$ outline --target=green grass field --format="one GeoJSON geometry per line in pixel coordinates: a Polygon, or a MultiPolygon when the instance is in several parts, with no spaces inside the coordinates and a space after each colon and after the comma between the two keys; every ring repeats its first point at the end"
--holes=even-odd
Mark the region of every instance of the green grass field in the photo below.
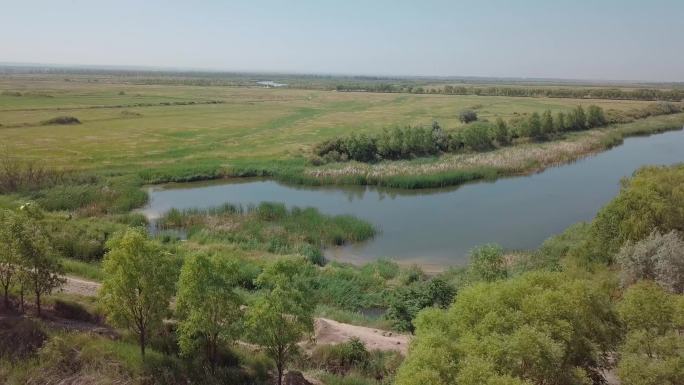
{"type": "Polygon", "coordinates": [[[602,100],[396,94],[240,87],[159,85],[141,85],[127,84],[115,79],[83,77],[37,76],[1,76],[0,84],[0,141],[3,150],[26,159],[38,159],[62,168],[125,170],[203,165],[222,166],[258,164],[278,160],[286,161],[302,158],[311,145],[327,138],[353,132],[372,132],[396,125],[429,124],[434,118],[447,128],[456,128],[461,125],[457,116],[462,109],[476,109],[481,119],[510,118],[516,113],[568,109],[579,104],[596,104],[608,110],[626,111],[644,106],[651,102],[602,100]],[[81,125],[42,125],[45,120],[65,115],[77,117],[81,125]],[[221,104],[206,104],[215,101],[221,104]]]}

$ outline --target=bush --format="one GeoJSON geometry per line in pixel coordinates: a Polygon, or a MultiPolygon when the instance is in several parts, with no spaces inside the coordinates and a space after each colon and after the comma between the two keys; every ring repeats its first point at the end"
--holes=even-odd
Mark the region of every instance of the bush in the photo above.
{"type": "Polygon", "coordinates": [[[456,293],[456,289],[440,278],[436,277],[428,281],[424,281],[416,282],[412,285],[398,288],[391,292],[387,313],[386,317],[393,322],[394,328],[400,331],[404,331],[413,332],[415,328],[413,322],[419,311],[432,306],[436,306],[440,308],[446,308],[451,304],[456,293]]]}
{"type": "Polygon", "coordinates": [[[357,369],[361,370],[366,368],[370,361],[370,353],[366,350],[365,346],[359,339],[355,337],[346,342],[335,345],[322,345],[317,347],[312,353],[311,359],[314,366],[335,374],[345,374],[353,369],[357,369]]]}
{"type": "Polygon", "coordinates": [[[480,123],[469,125],[461,131],[461,138],[463,141],[464,146],[474,151],[485,151],[493,148],[491,137],[491,133],[493,130],[493,126],[488,123],[480,123]]]}
{"type": "Polygon", "coordinates": [[[632,178],[623,181],[621,190],[618,196],[600,210],[593,222],[588,246],[593,259],[603,262],[613,263],[615,255],[626,241],[637,242],[646,238],[654,231],[665,233],[675,230],[680,232],[684,231],[684,211],[680,209],[684,206],[684,165],[675,165],[670,167],[658,166],[650,166],[639,169],[632,178]]]}
{"type": "Polygon", "coordinates": [[[466,124],[474,121],[478,120],[478,117],[476,112],[472,110],[466,110],[459,113],[459,119],[461,122],[466,124]]]}
{"type": "Polygon", "coordinates": [[[497,245],[489,244],[473,249],[470,253],[470,263],[469,267],[471,280],[475,282],[480,281],[491,282],[506,278],[508,274],[503,254],[503,249],[497,245]]]}
{"type": "Polygon", "coordinates": [[[59,116],[42,122],[43,125],[66,125],[81,124],[80,120],[75,117],[71,116],[59,116]]]}

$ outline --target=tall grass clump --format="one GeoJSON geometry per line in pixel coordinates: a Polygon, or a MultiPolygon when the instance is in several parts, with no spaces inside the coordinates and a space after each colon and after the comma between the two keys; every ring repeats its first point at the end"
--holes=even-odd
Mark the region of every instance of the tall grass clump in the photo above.
{"type": "Polygon", "coordinates": [[[169,210],[157,223],[161,230],[177,229],[186,229],[189,239],[203,244],[218,243],[233,243],[244,249],[251,250],[262,250],[278,254],[288,254],[297,253],[305,255],[314,263],[322,264],[323,260],[321,249],[327,246],[342,245],[346,243],[363,241],[373,237],[376,232],[372,225],[355,217],[346,215],[336,216],[324,215],[314,208],[287,208],[284,204],[265,202],[258,205],[245,206],[228,204],[208,209],[169,210]]]}

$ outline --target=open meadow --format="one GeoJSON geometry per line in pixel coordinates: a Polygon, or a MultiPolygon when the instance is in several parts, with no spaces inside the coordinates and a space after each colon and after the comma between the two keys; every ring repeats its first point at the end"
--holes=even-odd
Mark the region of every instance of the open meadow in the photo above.
{"type": "Polygon", "coordinates": [[[429,125],[434,119],[448,129],[460,128],[459,112],[468,109],[476,111],[482,120],[509,119],[519,114],[541,112],[548,109],[553,112],[570,110],[578,105],[596,104],[607,111],[628,111],[644,107],[653,102],[643,101],[513,97],[351,92],[253,87],[158,85],[141,85],[126,83],[117,78],[86,76],[25,75],[0,77],[0,142],[5,150],[24,158],[44,161],[54,166],[66,168],[128,171],[177,165],[224,167],[265,164],[274,161],[302,161],[311,146],[326,139],[352,133],[377,133],[388,127],[412,125],[429,125]],[[45,122],[60,116],[76,117],[82,124],[50,124],[45,122]]]}

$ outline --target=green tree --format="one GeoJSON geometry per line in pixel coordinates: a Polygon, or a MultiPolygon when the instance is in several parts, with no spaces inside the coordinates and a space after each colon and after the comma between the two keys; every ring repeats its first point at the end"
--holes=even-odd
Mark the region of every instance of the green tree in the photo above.
{"type": "Polygon", "coordinates": [[[505,279],[508,275],[503,254],[503,250],[499,245],[489,244],[471,250],[470,255],[469,274],[472,281],[476,282],[481,281],[492,282],[501,279],[505,279]]]}
{"type": "Polygon", "coordinates": [[[503,119],[497,118],[495,125],[493,129],[493,137],[496,142],[501,146],[506,145],[510,143],[510,136],[507,124],[503,119]]]}
{"type": "Polygon", "coordinates": [[[428,281],[418,281],[406,286],[401,287],[393,290],[390,296],[386,317],[393,322],[395,328],[401,331],[413,332],[415,329],[412,321],[421,310],[428,307],[435,306],[442,308],[447,308],[452,302],[456,292],[455,289],[440,278],[434,278],[428,281]]]}
{"type": "Polygon", "coordinates": [[[185,260],[179,277],[177,300],[177,310],[180,320],[178,327],[180,349],[184,355],[190,355],[198,351],[198,345],[203,344],[206,358],[214,370],[218,357],[218,349],[221,344],[230,344],[238,338],[241,328],[242,312],[240,308],[242,301],[239,294],[235,291],[240,277],[240,265],[237,260],[218,256],[208,256],[204,254],[192,255],[185,260]]]}
{"type": "Polygon", "coordinates": [[[554,118],[554,130],[557,132],[562,132],[566,130],[566,117],[565,113],[561,112],[557,112],[555,120],[554,118]]]}
{"type": "Polygon", "coordinates": [[[23,306],[23,292],[26,287],[34,294],[36,309],[39,317],[42,312],[42,306],[41,299],[43,295],[47,295],[64,284],[63,269],[55,250],[52,248],[49,236],[37,218],[43,215],[38,207],[23,206],[22,212],[10,220],[9,233],[13,240],[12,245],[15,255],[15,260],[20,268],[19,272],[22,288],[22,308],[23,306]]]}
{"type": "Polygon", "coordinates": [[[251,341],[263,347],[268,356],[275,361],[277,370],[278,384],[282,385],[282,377],[288,363],[298,348],[297,343],[313,332],[313,313],[315,306],[314,295],[311,284],[314,273],[313,266],[302,258],[282,258],[269,265],[257,279],[257,283],[265,292],[251,304],[247,312],[246,321],[251,341]]]}
{"type": "Polygon", "coordinates": [[[567,115],[568,119],[568,127],[573,130],[577,131],[581,130],[585,130],[587,128],[587,124],[586,115],[582,106],[578,105],[572,112],[567,115]]]}
{"type": "Polygon", "coordinates": [[[530,115],[527,123],[528,127],[528,136],[534,139],[538,139],[542,137],[543,133],[542,132],[542,124],[540,115],[536,111],[530,115]]]}
{"type": "Polygon", "coordinates": [[[547,136],[554,132],[554,127],[552,115],[550,110],[546,110],[542,115],[541,122],[541,130],[542,136],[547,136]]]}
{"type": "Polygon", "coordinates": [[[668,294],[652,282],[645,281],[636,284],[628,289],[618,307],[619,313],[627,329],[627,333],[624,343],[620,349],[621,360],[619,361],[617,371],[622,383],[626,385],[678,385],[684,377],[684,337],[677,331],[684,326],[677,312],[683,301],[684,297],[668,294]]]}
{"type": "Polygon", "coordinates": [[[590,128],[598,127],[602,127],[606,125],[607,121],[604,113],[602,108],[598,106],[594,105],[589,105],[587,112],[587,126],[590,128]]]}
{"type": "Polygon", "coordinates": [[[9,290],[18,278],[18,271],[21,262],[16,252],[15,244],[15,237],[12,231],[16,229],[16,223],[15,214],[9,210],[0,210],[0,284],[3,289],[5,309],[10,307],[9,296],[9,290]]]}
{"type": "Polygon", "coordinates": [[[490,125],[483,123],[474,123],[461,130],[463,142],[465,146],[474,151],[484,151],[492,148],[492,144],[490,134],[490,125]]]}
{"type": "Polygon", "coordinates": [[[400,368],[396,380],[397,385],[427,384],[431,385],[466,384],[551,384],[577,385],[600,381],[603,364],[601,357],[614,349],[619,338],[619,321],[611,303],[609,291],[591,281],[573,278],[562,273],[536,272],[525,274],[512,279],[472,285],[461,290],[450,308],[446,311],[430,308],[419,313],[415,321],[416,330],[409,355],[400,368]]]}
{"type": "Polygon", "coordinates": [[[647,237],[655,230],[665,234],[674,229],[681,233],[684,229],[684,165],[677,165],[669,167],[645,167],[638,170],[632,178],[623,180],[621,190],[617,197],[601,209],[592,223],[589,247],[591,255],[598,260],[611,263],[615,255],[623,244],[628,241],[637,242],[647,237]]]}
{"type": "Polygon", "coordinates": [[[103,269],[106,275],[100,294],[100,298],[108,317],[115,325],[128,328],[138,335],[141,354],[144,358],[149,335],[152,331],[161,326],[163,318],[167,313],[170,299],[174,292],[174,288],[177,277],[169,256],[157,243],[149,240],[144,230],[130,229],[115,235],[107,244],[109,250],[104,258],[103,269]]]}

